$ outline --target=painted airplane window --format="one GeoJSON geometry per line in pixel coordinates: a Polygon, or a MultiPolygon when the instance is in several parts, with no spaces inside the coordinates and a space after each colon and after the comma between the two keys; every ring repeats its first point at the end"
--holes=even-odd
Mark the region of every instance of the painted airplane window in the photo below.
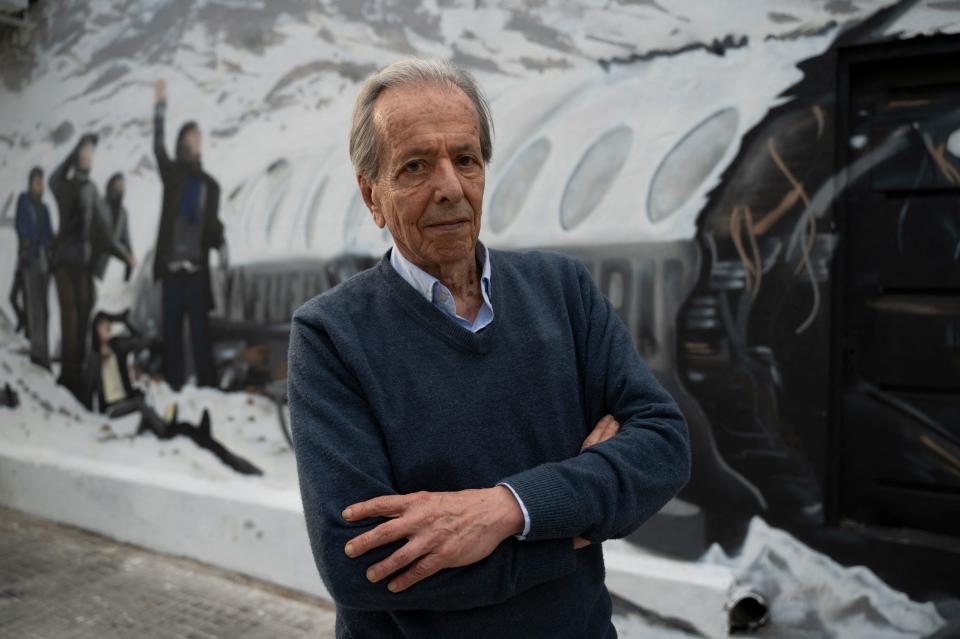
{"type": "Polygon", "coordinates": [[[604,134],[590,146],[578,164],[566,186],[561,205],[560,217],[563,228],[567,230],[573,229],[589,217],[612,186],[627,159],[633,140],[633,130],[624,125],[620,125],[604,134]]]}
{"type": "Polygon", "coordinates": [[[647,211],[651,221],[657,222],[664,220],[683,206],[709,176],[723,157],[738,133],[739,115],[735,108],[731,107],[715,113],[689,131],[668,153],[655,172],[648,193],[647,211]]]}
{"type": "Polygon", "coordinates": [[[500,233],[514,221],[522,208],[531,186],[543,167],[550,152],[551,144],[544,138],[539,138],[520,152],[508,166],[503,177],[498,183],[490,204],[490,228],[495,233],[500,233]]]}

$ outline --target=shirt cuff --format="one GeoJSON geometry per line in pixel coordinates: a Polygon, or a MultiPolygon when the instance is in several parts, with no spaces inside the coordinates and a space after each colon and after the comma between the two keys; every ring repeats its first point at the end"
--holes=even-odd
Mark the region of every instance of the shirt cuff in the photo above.
{"type": "Polygon", "coordinates": [[[515,498],[522,512],[524,519],[524,525],[522,533],[520,535],[516,535],[515,538],[519,540],[525,540],[530,531],[531,523],[529,513],[523,501],[513,487],[506,483],[502,482],[496,485],[507,487],[515,498]]]}

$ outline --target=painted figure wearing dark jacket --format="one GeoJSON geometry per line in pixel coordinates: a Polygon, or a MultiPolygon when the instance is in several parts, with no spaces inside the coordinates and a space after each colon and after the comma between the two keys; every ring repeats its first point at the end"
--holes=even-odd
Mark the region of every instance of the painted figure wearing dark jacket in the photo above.
{"type": "Polygon", "coordinates": [[[182,324],[185,316],[189,319],[194,368],[199,386],[215,386],[216,382],[209,333],[208,313],[213,306],[209,268],[209,251],[214,248],[221,251],[221,263],[225,263],[224,227],[218,216],[220,189],[215,179],[203,170],[200,159],[200,131],[195,122],[188,122],[182,126],[177,137],[175,160],[168,156],[164,141],[164,124],[166,109],[166,94],[164,81],[159,81],[156,86],[156,100],[154,124],[154,148],[159,172],[163,185],[162,208],[155,253],[154,278],[162,282],[164,363],[165,379],[175,389],[179,389],[184,381],[182,324]]]}
{"type": "Polygon", "coordinates": [[[16,227],[18,238],[18,253],[17,268],[25,300],[25,324],[30,342],[31,361],[49,369],[49,353],[47,337],[48,323],[47,295],[50,270],[50,251],[53,235],[49,211],[43,200],[43,171],[38,166],[30,171],[27,191],[19,195],[16,212],[16,227]]]}
{"type": "Polygon", "coordinates": [[[93,155],[97,142],[96,135],[85,134],[75,148],[49,178],[49,185],[59,208],[60,223],[53,250],[53,270],[56,281],[61,312],[62,366],[59,381],[86,405],[85,399],[89,397],[83,374],[83,364],[86,354],[89,317],[95,302],[95,292],[93,280],[93,258],[100,253],[110,254],[124,261],[133,269],[137,263],[124,246],[113,237],[108,225],[103,201],[90,177],[93,155]]]}
{"type": "MultiPolygon", "coordinates": [[[[118,242],[126,249],[128,253],[133,254],[129,230],[128,212],[123,203],[123,199],[125,191],[125,180],[123,174],[118,172],[112,175],[107,182],[104,195],[105,203],[105,211],[108,225],[114,240],[118,242]]],[[[94,261],[94,274],[99,280],[104,278],[110,255],[101,251],[96,254],[94,261]]],[[[129,265],[126,265],[124,277],[124,281],[128,281],[132,271],[129,265]]]]}

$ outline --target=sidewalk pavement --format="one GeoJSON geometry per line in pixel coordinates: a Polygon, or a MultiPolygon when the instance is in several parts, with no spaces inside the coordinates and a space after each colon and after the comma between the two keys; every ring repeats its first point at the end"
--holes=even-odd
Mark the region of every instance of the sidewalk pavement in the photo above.
{"type": "Polygon", "coordinates": [[[334,638],[334,608],[324,601],[183,559],[158,554],[65,526],[57,525],[0,507],[0,639],[99,639],[136,637],[146,639],[216,639],[334,638]]]}

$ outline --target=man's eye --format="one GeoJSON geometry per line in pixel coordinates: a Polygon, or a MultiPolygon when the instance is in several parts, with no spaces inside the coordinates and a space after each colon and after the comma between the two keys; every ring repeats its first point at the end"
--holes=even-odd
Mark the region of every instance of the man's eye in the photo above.
{"type": "Polygon", "coordinates": [[[423,162],[418,160],[417,160],[406,163],[404,166],[404,170],[407,172],[417,172],[423,168],[423,162]]]}

